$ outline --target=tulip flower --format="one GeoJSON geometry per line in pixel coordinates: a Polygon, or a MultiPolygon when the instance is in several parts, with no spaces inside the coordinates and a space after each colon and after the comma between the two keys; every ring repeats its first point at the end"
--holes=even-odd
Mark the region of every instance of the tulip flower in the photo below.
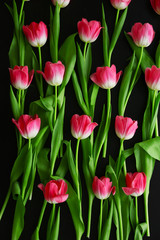
{"type": "Polygon", "coordinates": [[[152,25],[151,25],[148,23],[143,24],[143,25],[140,23],[135,23],[132,27],[131,32],[128,33],[132,38],[135,44],[140,47],[148,47],[152,42],[154,38],[155,34],[154,30],[153,29],[152,25]]]}
{"type": "Polygon", "coordinates": [[[12,122],[15,124],[19,131],[22,136],[23,137],[27,139],[31,139],[35,137],[38,133],[40,129],[41,121],[37,114],[36,113],[33,117],[29,115],[23,114],[25,115],[21,115],[18,120],[12,119],[12,122]]]}
{"type": "Polygon", "coordinates": [[[93,73],[90,77],[93,82],[100,87],[104,89],[110,89],[116,86],[116,84],[117,84],[122,73],[122,71],[121,71],[117,73],[116,74],[116,69],[115,65],[110,66],[112,67],[105,66],[107,67],[99,67],[97,68],[95,73],[93,73]]]}
{"type": "Polygon", "coordinates": [[[28,41],[31,45],[31,46],[36,47],[41,47],[46,43],[48,36],[48,32],[47,27],[42,21],[39,23],[33,22],[28,26],[29,25],[23,26],[23,31],[28,41]]]}
{"type": "Polygon", "coordinates": [[[137,197],[142,195],[144,193],[146,185],[146,181],[147,179],[145,173],[141,172],[137,172],[133,173],[127,173],[126,176],[126,187],[122,187],[123,190],[126,195],[129,195],[137,197]]]}
{"type": "Polygon", "coordinates": [[[160,15],[160,0],[150,0],[152,7],[157,14],[160,15]]]}
{"type": "Polygon", "coordinates": [[[72,116],[71,121],[71,132],[74,138],[75,137],[77,139],[84,139],[89,137],[94,129],[98,124],[94,122],[91,122],[91,117],[87,116],[88,115],[84,115],[78,116],[80,115],[76,114],[72,116]]]}
{"type": "Polygon", "coordinates": [[[116,116],[115,123],[115,130],[116,134],[120,139],[127,140],[131,139],[134,135],[137,128],[138,128],[138,124],[137,121],[132,120],[131,118],[120,116],[116,116]]]}
{"type": "Polygon", "coordinates": [[[54,204],[65,202],[68,198],[68,196],[70,195],[66,194],[68,188],[67,184],[64,180],[60,179],[58,180],[52,180],[48,182],[45,186],[43,184],[39,184],[38,187],[40,189],[43,191],[44,197],[47,202],[54,204]]]}
{"type": "Polygon", "coordinates": [[[95,41],[98,37],[100,33],[100,31],[102,27],[101,28],[101,23],[97,21],[93,20],[89,22],[86,20],[88,19],[82,18],[82,21],[79,21],[77,25],[78,31],[79,36],[82,41],[87,43],[91,43],[95,41]]]}
{"type": "Polygon", "coordinates": [[[68,5],[70,2],[70,0],[51,0],[54,6],[55,5],[56,7],[56,2],[60,7],[61,8],[65,8],[67,5],[68,7],[68,5]]]}
{"type": "Polygon", "coordinates": [[[63,80],[65,70],[65,66],[61,63],[61,61],[56,62],[58,63],[53,63],[48,61],[45,65],[44,72],[40,71],[36,71],[41,74],[42,74],[44,78],[48,84],[53,86],[57,86],[61,85],[61,84],[63,80]]]}
{"type": "Polygon", "coordinates": [[[92,189],[95,195],[98,199],[106,199],[110,196],[111,192],[114,196],[115,192],[115,187],[116,186],[112,187],[112,182],[110,182],[110,179],[105,177],[101,177],[100,180],[96,175],[93,180],[92,187],[92,189]]]}
{"type": "Polygon", "coordinates": [[[11,83],[16,89],[20,89],[23,90],[28,88],[32,81],[34,73],[34,70],[33,70],[30,72],[28,72],[28,66],[15,66],[13,69],[9,68],[10,77],[11,83]]]}
{"type": "Polygon", "coordinates": [[[154,65],[150,68],[146,68],[145,71],[145,80],[148,87],[153,90],[160,90],[160,68],[158,68],[154,65]]]}
{"type": "Polygon", "coordinates": [[[118,10],[122,10],[126,8],[127,8],[127,7],[131,1],[132,0],[110,0],[111,4],[114,8],[118,10]]]}

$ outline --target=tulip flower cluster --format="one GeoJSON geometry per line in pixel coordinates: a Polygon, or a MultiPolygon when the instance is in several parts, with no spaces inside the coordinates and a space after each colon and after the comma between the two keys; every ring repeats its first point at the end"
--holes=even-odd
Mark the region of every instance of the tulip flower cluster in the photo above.
{"type": "MultiPolygon", "coordinates": [[[[23,232],[24,228],[32,230],[31,221],[27,219],[27,213],[32,203],[36,212],[41,209],[38,215],[32,214],[35,230],[27,235],[27,239],[37,240],[42,239],[51,240],[64,239],[63,227],[67,226],[68,238],[79,240],[83,238],[101,240],[111,239],[126,240],[132,239],[137,240],[142,239],[144,235],[150,236],[150,220],[148,207],[150,184],[156,160],[160,160],[159,146],[160,142],[158,120],[158,112],[160,100],[160,44],[158,45],[154,62],[147,50],[155,39],[155,33],[153,24],[137,22],[128,28],[124,24],[127,19],[128,9],[135,1],[127,0],[110,0],[111,14],[116,11],[115,21],[111,23],[112,31],[108,30],[109,18],[106,22],[107,11],[106,2],[102,1],[102,9],[101,20],[82,16],[76,23],[77,32],[67,36],[61,46],[59,40],[63,31],[63,24],[61,24],[61,11],[65,11],[72,15],[72,0],[50,0],[49,25],[41,21],[28,23],[26,4],[32,6],[33,2],[28,0],[22,0],[20,9],[18,1],[13,0],[13,7],[6,4],[13,18],[14,32],[9,52],[10,101],[12,112],[12,126],[15,130],[15,135],[17,146],[17,156],[11,170],[9,187],[0,210],[0,220],[5,217],[5,212],[10,197],[15,202],[11,240],[25,239],[23,232]],[[148,99],[143,119],[136,115],[135,109],[130,107],[129,103],[133,100],[130,96],[140,77],[140,75],[148,92],[148,99]],[[112,56],[120,36],[123,35],[124,29],[128,32],[124,34],[133,52],[129,59],[129,64],[122,69],[121,56],[117,55],[118,63],[112,56]],[[97,48],[102,50],[104,56],[100,64],[94,62],[95,58],[93,52],[97,48]],[[33,88],[31,102],[26,101],[26,97],[33,88]],[[144,197],[144,206],[138,209],[138,202],[144,197]],[[42,228],[44,214],[48,222],[42,228]],[[116,236],[112,232],[113,224],[116,229],[116,236]],[[70,231],[68,222],[74,224],[70,231]],[[44,50],[47,45],[50,55],[44,50]],[[99,210],[99,219],[94,218],[99,210]],[[115,95],[114,87],[120,93],[115,95]],[[113,106],[117,100],[118,107],[113,106]],[[129,105],[131,111],[126,111],[129,105]],[[142,137],[137,138],[142,132],[142,137]],[[70,216],[71,221],[67,221],[70,216]]],[[[150,6],[154,10],[151,14],[160,14],[160,0],[150,0],[150,6]]],[[[136,103],[135,108],[142,112],[141,105],[136,103]]]]}

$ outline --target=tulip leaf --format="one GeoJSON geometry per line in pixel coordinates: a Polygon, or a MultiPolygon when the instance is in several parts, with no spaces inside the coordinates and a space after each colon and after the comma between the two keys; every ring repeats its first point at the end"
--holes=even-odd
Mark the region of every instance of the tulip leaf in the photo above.
{"type": "Polygon", "coordinates": [[[20,114],[19,103],[18,105],[17,99],[13,91],[13,89],[11,85],[10,86],[10,98],[12,110],[14,118],[17,119],[19,118],[20,114]]]}
{"type": "Polygon", "coordinates": [[[135,233],[134,240],[143,240],[143,237],[147,230],[147,224],[146,223],[143,223],[139,224],[136,228],[135,233]]]}
{"type": "Polygon", "coordinates": [[[55,221],[52,222],[52,228],[50,232],[49,237],[48,236],[47,240],[53,240],[51,239],[58,240],[60,225],[60,206],[58,209],[57,215],[55,221]]]}
{"type": "Polygon", "coordinates": [[[156,51],[155,58],[156,65],[159,69],[160,65],[160,41],[159,43],[156,51]]]}
{"type": "Polygon", "coordinates": [[[93,83],[90,88],[89,90],[90,102],[90,115],[92,118],[93,119],[94,118],[94,114],[96,102],[97,97],[99,90],[99,86],[93,83]]]}
{"type": "Polygon", "coordinates": [[[43,182],[47,181],[50,177],[50,163],[48,159],[48,156],[50,149],[46,148],[43,148],[38,155],[37,164],[37,168],[38,172],[41,182],[43,182]]]}
{"type": "Polygon", "coordinates": [[[21,189],[20,185],[18,181],[17,181],[13,183],[12,186],[12,195],[14,200],[17,200],[18,197],[21,193],[21,189]]]}
{"type": "Polygon", "coordinates": [[[16,205],[14,216],[13,224],[12,229],[12,238],[10,239],[14,240],[18,240],[20,237],[24,227],[24,219],[25,211],[25,207],[23,203],[21,195],[19,195],[17,200],[16,205]]]}
{"type": "Polygon", "coordinates": [[[150,129],[151,136],[152,136],[154,131],[157,119],[159,107],[160,99],[160,93],[158,93],[158,95],[156,97],[154,109],[154,113],[152,119],[150,129]]]}
{"type": "Polygon", "coordinates": [[[60,177],[64,178],[68,170],[68,161],[67,163],[68,160],[67,149],[61,160],[57,170],[56,171],[55,175],[60,177]]]}
{"type": "Polygon", "coordinates": [[[110,207],[108,211],[106,211],[105,204],[109,202],[108,199],[106,199],[103,207],[103,218],[102,229],[101,240],[109,240],[110,238],[110,234],[112,223],[113,216],[113,212],[114,204],[112,199],[110,202],[110,207]]]}
{"type": "Polygon", "coordinates": [[[13,37],[10,47],[8,55],[9,55],[9,57],[10,67],[12,68],[17,65],[18,65],[19,61],[19,56],[18,52],[19,52],[17,40],[15,35],[14,33],[13,37]]]}
{"type": "Polygon", "coordinates": [[[39,235],[39,229],[37,227],[32,235],[31,240],[40,240],[39,235]]]}
{"type": "Polygon", "coordinates": [[[103,51],[104,61],[104,65],[107,66],[108,64],[109,58],[108,53],[109,55],[109,45],[110,41],[109,38],[108,29],[105,18],[105,15],[104,6],[102,2],[102,24],[103,30],[102,28],[103,38],[103,51]]]}
{"type": "Polygon", "coordinates": [[[130,219],[133,230],[135,231],[136,227],[136,211],[134,203],[134,199],[132,198],[131,198],[130,211],[130,219]]]}

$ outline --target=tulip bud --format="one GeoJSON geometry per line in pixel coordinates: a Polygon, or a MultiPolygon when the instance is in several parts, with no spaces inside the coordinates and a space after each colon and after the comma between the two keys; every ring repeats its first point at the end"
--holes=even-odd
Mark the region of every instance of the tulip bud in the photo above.
{"type": "Polygon", "coordinates": [[[160,88],[160,68],[158,68],[154,65],[150,68],[146,68],[145,71],[145,80],[148,87],[153,90],[158,90],[159,92],[160,88]]]}
{"type": "Polygon", "coordinates": [[[110,182],[110,179],[105,177],[101,177],[100,180],[96,175],[93,180],[92,187],[92,189],[95,195],[98,199],[106,199],[110,196],[111,192],[114,196],[115,192],[115,187],[116,186],[112,187],[112,182],[110,182]]]}
{"type": "Polygon", "coordinates": [[[16,89],[20,89],[23,90],[28,88],[32,81],[34,73],[34,70],[32,70],[32,71],[28,73],[28,66],[15,66],[13,69],[9,68],[10,77],[11,83],[16,89]]]}
{"type": "Polygon", "coordinates": [[[31,46],[36,47],[41,47],[46,43],[48,36],[48,32],[47,27],[42,21],[39,23],[32,22],[29,26],[27,25],[28,26],[23,26],[23,31],[28,41],[31,45],[31,46]]]}
{"type": "Polygon", "coordinates": [[[100,33],[100,31],[102,27],[101,28],[101,23],[97,21],[94,20],[89,22],[88,23],[87,19],[82,18],[82,21],[79,21],[77,25],[79,37],[80,37],[81,41],[89,43],[94,42],[98,37],[100,33]]]}
{"type": "Polygon", "coordinates": [[[90,117],[86,115],[82,115],[80,116],[77,114],[76,114],[72,116],[71,121],[71,132],[74,138],[75,137],[77,139],[84,139],[89,137],[94,129],[98,124],[94,122],[91,122],[91,118],[90,117]]]}
{"type": "Polygon", "coordinates": [[[20,133],[23,137],[27,139],[31,139],[35,137],[38,133],[40,129],[41,121],[37,114],[33,116],[33,117],[29,115],[21,115],[18,120],[12,119],[12,121],[17,127],[20,133]]]}
{"type": "Polygon", "coordinates": [[[38,187],[40,189],[43,191],[44,197],[47,202],[54,204],[61,203],[67,200],[67,199],[69,195],[67,194],[66,193],[68,188],[67,184],[64,180],[60,179],[58,180],[52,180],[48,182],[45,186],[43,184],[39,184],[38,187]]]}
{"type": "Polygon", "coordinates": [[[117,73],[116,74],[116,69],[115,65],[110,66],[112,67],[99,67],[96,69],[96,73],[93,73],[90,77],[92,81],[100,87],[104,89],[110,89],[116,86],[116,84],[117,84],[120,77],[122,73],[122,71],[121,71],[117,73]]]}
{"type": "Polygon", "coordinates": [[[148,47],[152,42],[154,38],[155,34],[154,30],[153,29],[152,25],[148,24],[150,23],[145,23],[143,26],[141,23],[135,23],[132,27],[131,32],[128,33],[132,38],[135,44],[140,47],[148,47]]]}
{"type": "Polygon", "coordinates": [[[41,74],[42,74],[44,78],[48,84],[54,86],[58,86],[62,84],[63,79],[65,70],[65,66],[61,63],[61,61],[56,62],[58,63],[54,63],[47,61],[49,62],[46,62],[44,70],[44,74],[42,71],[36,71],[41,74]]]}
{"type": "Polygon", "coordinates": [[[56,7],[56,2],[58,4],[60,8],[64,8],[69,5],[70,1],[71,0],[51,0],[54,6],[55,5],[56,7]]]}
{"type": "Polygon", "coordinates": [[[127,7],[131,1],[132,0],[110,0],[110,1],[112,5],[115,9],[122,10],[126,8],[127,8],[127,7]]]}
{"type": "Polygon", "coordinates": [[[126,187],[122,187],[123,190],[126,195],[131,195],[136,197],[141,195],[143,194],[145,190],[147,177],[146,177],[145,173],[141,172],[134,172],[136,173],[131,174],[133,173],[127,173],[126,176],[126,187]]]}

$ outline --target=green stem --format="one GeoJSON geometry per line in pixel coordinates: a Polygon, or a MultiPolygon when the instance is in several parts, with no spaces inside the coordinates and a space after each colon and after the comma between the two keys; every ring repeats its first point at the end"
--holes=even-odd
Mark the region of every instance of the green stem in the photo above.
{"type": "Polygon", "coordinates": [[[22,3],[19,16],[19,25],[21,22],[23,11],[25,0],[22,0],[22,3]]]}
{"type": "Polygon", "coordinates": [[[6,197],[0,212],[0,221],[2,218],[3,214],[5,210],[10,196],[12,188],[12,185],[10,184],[6,197]]]}
{"type": "MultiPolygon", "coordinates": [[[[116,175],[119,175],[120,168],[120,164],[121,156],[123,149],[123,145],[124,139],[120,139],[120,146],[119,153],[118,157],[117,162],[116,175]]],[[[126,176],[126,171],[124,173],[126,176]]],[[[126,169],[126,166],[123,167],[126,169]]],[[[125,163],[124,164],[125,166],[125,163]]]]}
{"type": "Polygon", "coordinates": [[[28,151],[30,149],[31,145],[31,139],[28,139],[28,151]]]}
{"type": "Polygon", "coordinates": [[[99,222],[98,235],[98,240],[102,239],[101,238],[102,225],[102,221],[103,207],[103,199],[101,199],[100,205],[100,209],[99,222]]]}
{"type": "MultiPolygon", "coordinates": [[[[155,102],[157,94],[157,90],[154,90],[154,93],[152,103],[152,120],[154,115],[155,102]]],[[[158,137],[159,136],[158,123],[158,119],[156,116],[155,130],[155,136],[158,137]]]]}
{"type": "Polygon", "coordinates": [[[85,42],[83,55],[85,60],[86,57],[86,51],[88,43],[86,42],[85,42]]]}
{"type": "Polygon", "coordinates": [[[140,224],[139,223],[138,214],[138,197],[135,197],[135,204],[136,218],[136,225],[140,224]]]}
{"type": "Polygon", "coordinates": [[[122,218],[121,207],[118,211],[119,219],[119,223],[120,235],[120,239],[123,240],[123,229],[122,218]]]}
{"type": "Polygon", "coordinates": [[[116,19],[115,24],[115,28],[118,22],[119,17],[120,9],[117,9],[116,19]]]}
{"type": "Polygon", "coordinates": [[[42,208],[40,214],[37,226],[38,230],[40,230],[41,225],[43,217],[47,203],[47,202],[48,201],[44,200],[42,208]]]}
{"type": "Polygon", "coordinates": [[[56,121],[57,115],[57,86],[55,86],[55,104],[54,117],[54,126],[56,121]]]}
{"type": "MultiPolygon", "coordinates": [[[[38,85],[39,92],[41,97],[43,97],[43,84],[42,77],[40,74],[39,78],[40,76],[40,81],[38,85]]],[[[39,66],[41,72],[42,70],[42,59],[41,48],[39,45],[38,49],[39,57],[39,66]]]]}
{"type": "Polygon", "coordinates": [[[106,120],[108,127],[108,129],[106,133],[105,140],[103,148],[103,158],[107,157],[106,156],[107,150],[107,148],[108,134],[110,122],[111,110],[111,90],[109,89],[107,89],[107,115],[106,120]]]}
{"type": "Polygon", "coordinates": [[[78,162],[78,155],[79,149],[80,139],[77,139],[76,154],[75,160],[76,170],[77,177],[78,181],[77,182],[78,186],[77,187],[77,192],[78,198],[80,201],[80,196],[79,181],[79,177],[78,162]]]}
{"type": "Polygon", "coordinates": [[[92,211],[93,200],[94,198],[93,197],[89,197],[89,201],[88,212],[88,216],[87,231],[87,237],[90,238],[91,223],[91,219],[92,211]]]}
{"type": "Polygon", "coordinates": [[[144,193],[144,202],[145,216],[145,220],[147,224],[147,235],[146,233],[147,237],[150,237],[150,231],[149,220],[148,205],[148,194],[146,190],[144,193]]]}

